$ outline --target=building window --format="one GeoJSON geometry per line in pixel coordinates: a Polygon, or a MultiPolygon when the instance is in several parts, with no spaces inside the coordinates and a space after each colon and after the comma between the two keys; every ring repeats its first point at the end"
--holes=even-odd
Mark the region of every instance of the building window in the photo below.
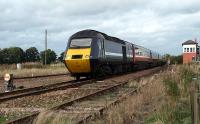
{"type": "Polygon", "coordinates": [[[189,48],[187,48],[187,52],[189,52],[189,48]]]}
{"type": "Polygon", "coordinates": [[[192,48],[190,48],[190,52],[192,52],[192,48]]]}
{"type": "Polygon", "coordinates": [[[195,52],[195,47],[193,47],[193,52],[195,52]]]}
{"type": "Polygon", "coordinates": [[[186,52],[186,48],[184,48],[184,52],[186,52]]]}

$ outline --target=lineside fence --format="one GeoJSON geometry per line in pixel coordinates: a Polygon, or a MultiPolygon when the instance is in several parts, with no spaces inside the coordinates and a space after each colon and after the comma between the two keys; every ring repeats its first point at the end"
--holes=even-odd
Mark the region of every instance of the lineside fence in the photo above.
{"type": "Polygon", "coordinates": [[[192,124],[200,124],[200,82],[199,82],[200,80],[197,80],[197,78],[193,78],[193,83],[191,84],[190,93],[190,100],[191,106],[192,120],[192,124]]]}

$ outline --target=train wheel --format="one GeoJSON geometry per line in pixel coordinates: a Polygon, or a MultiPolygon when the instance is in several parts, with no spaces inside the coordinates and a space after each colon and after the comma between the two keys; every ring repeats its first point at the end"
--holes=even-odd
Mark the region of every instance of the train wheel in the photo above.
{"type": "Polygon", "coordinates": [[[87,78],[85,79],[90,79],[92,77],[89,75],[85,77],[87,78]]]}
{"type": "Polygon", "coordinates": [[[80,76],[77,76],[75,77],[77,81],[80,80],[80,76]]]}
{"type": "Polygon", "coordinates": [[[110,66],[105,66],[103,69],[104,75],[111,75],[112,73],[112,68],[111,70],[110,66]]]}
{"type": "Polygon", "coordinates": [[[104,69],[100,66],[96,71],[95,76],[98,77],[104,77],[105,75],[104,69]]]}

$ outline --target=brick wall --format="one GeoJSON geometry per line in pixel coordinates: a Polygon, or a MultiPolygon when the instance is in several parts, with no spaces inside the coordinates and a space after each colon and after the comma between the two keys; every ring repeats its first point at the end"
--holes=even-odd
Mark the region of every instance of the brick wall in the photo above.
{"type": "Polygon", "coordinates": [[[187,64],[191,62],[192,62],[192,57],[194,56],[196,59],[196,53],[183,53],[183,64],[187,64]]]}

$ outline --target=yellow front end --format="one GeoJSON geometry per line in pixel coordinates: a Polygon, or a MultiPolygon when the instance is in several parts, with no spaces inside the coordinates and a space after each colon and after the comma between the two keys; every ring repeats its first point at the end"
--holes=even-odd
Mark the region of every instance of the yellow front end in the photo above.
{"type": "Polygon", "coordinates": [[[78,49],[68,49],[66,53],[65,64],[66,62],[67,67],[70,72],[75,74],[76,73],[89,73],[91,72],[90,63],[90,58],[91,48],[82,48],[78,49]]]}

